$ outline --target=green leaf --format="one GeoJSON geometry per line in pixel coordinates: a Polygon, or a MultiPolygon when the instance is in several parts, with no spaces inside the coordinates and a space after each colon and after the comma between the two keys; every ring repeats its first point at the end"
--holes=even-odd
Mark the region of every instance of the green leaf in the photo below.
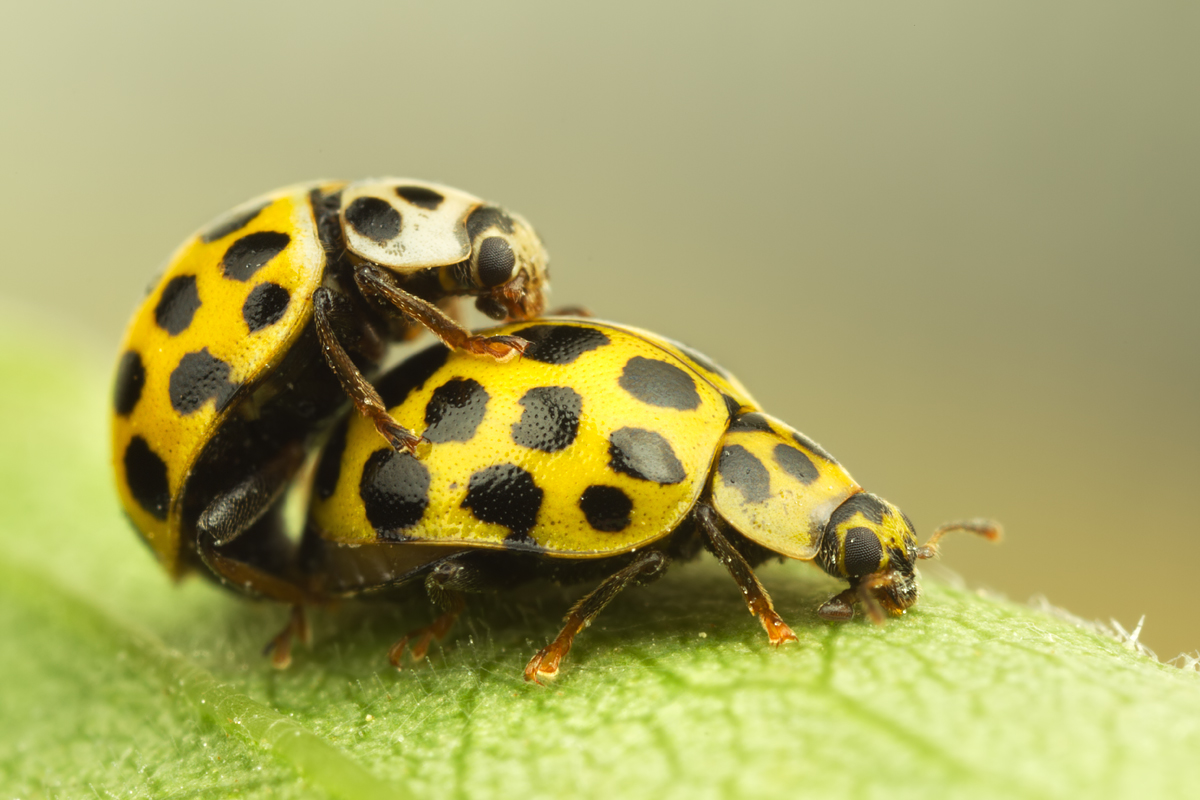
{"type": "MultiPolygon", "coordinates": [[[[383,656],[397,635],[431,618],[429,603],[355,604],[315,612],[315,647],[299,650],[290,671],[272,671],[261,648],[284,622],[285,609],[244,601],[196,579],[172,587],[119,513],[107,465],[108,354],[95,354],[81,340],[29,347],[31,326],[11,323],[0,335],[0,508],[0,784],[6,797],[686,797],[927,797],[1162,797],[1187,795],[1200,783],[1200,674],[1159,664],[1110,636],[1041,611],[931,582],[917,609],[883,626],[821,623],[813,609],[838,587],[806,564],[771,565],[760,574],[801,641],[775,651],[748,614],[732,581],[710,559],[675,567],[660,583],[626,592],[579,638],[559,680],[547,689],[521,679],[523,663],[557,631],[558,619],[583,588],[531,587],[498,599],[478,598],[452,636],[419,667],[396,673],[383,656]]],[[[947,548],[984,546],[964,538],[947,548]]]]}

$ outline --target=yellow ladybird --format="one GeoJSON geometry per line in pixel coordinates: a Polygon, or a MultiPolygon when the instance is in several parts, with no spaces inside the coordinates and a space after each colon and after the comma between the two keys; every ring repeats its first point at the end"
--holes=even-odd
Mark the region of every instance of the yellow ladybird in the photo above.
{"type": "Polygon", "coordinates": [[[319,461],[300,563],[317,597],[344,596],[421,581],[445,612],[436,622],[402,639],[390,654],[395,664],[412,637],[414,657],[422,657],[431,639],[445,634],[463,607],[462,593],[501,588],[548,573],[559,580],[604,578],[598,587],[571,610],[561,635],[531,660],[524,674],[531,681],[554,677],[576,634],[626,585],[660,576],[670,559],[690,557],[701,542],[725,564],[775,645],[795,638],[753,573],[753,565],[777,555],[816,563],[851,587],[820,607],[823,618],[847,619],[858,600],[873,618],[903,611],[918,600],[915,560],[935,555],[934,540],[951,527],[966,527],[994,538],[996,526],[978,522],[945,527],[920,548],[912,524],[895,506],[863,490],[828,452],[794,429],[764,413],[736,379],[697,352],[637,328],[584,319],[561,318],[507,325],[490,334],[519,336],[530,343],[520,361],[502,367],[434,346],[412,357],[380,380],[381,395],[395,418],[433,443],[423,459],[383,446],[368,422],[354,416],[336,428],[319,461]]]}
{"type": "Polygon", "coordinates": [[[494,318],[529,319],[542,311],[547,259],[538,237],[522,218],[453,188],[414,180],[388,178],[355,182],[318,182],[288,187],[251,201],[200,230],[181,246],[133,318],[120,350],[112,422],[113,462],[119,494],[126,513],[173,577],[201,564],[228,586],[290,602],[301,602],[292,549],[280,527],[277,502],[301,464],[312,439],[350,398],[386,446],[409,452],[428,445],[389,416],[367,377],[376,369],[389,340],[412,337],[426,327],[452,348],[490,363],[512,359],[526,344],[515,336],[473,336],[443,311],[456,296],[474,296],[480,309],[494,318]]]}

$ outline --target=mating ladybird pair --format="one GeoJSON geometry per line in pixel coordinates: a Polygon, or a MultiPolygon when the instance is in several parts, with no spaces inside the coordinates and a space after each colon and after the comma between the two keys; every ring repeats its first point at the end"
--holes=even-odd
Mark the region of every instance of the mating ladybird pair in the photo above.
{"type": "Polygon", "coordinates": [[[563,582],[598,580],[600,585],[572,608],[560,635],[530,661],[524,675],[533,681],[553,677],[578,634],[622,588],[660,576],[671,559],[688,559],[703,545],[725,564],[774,645],[794,639],[752,571],[757,563],[776,555],[814,562],[851,586],[818,609],[825,619],[849,619],[857,601],[874,620],[910,607],[918,597],[914,563],[936,553],[936,541],[947,529],[965,528],[995,539],[997,526],[979,521],[943,527],[922,547],[909,520],[893,505],[864,491],[822,447],[762,411],[736,378],[694,351],[645,331],[586,318],[536,318],[543,306],[547,256],[524,220],[449,187],[392,179],[349,184],[327,183],[288,188],[246,205],[186,241],[133,320],[118,367],[113,431],[115,472],[126,512],[173,576],[199,566],[228,586],[293,605],[292,621],[275,642],[276,663],[287,663],[291,635],[305,633],[302,608],[334,597],[422,584],[443,614],[401,639],[388,655],[397,666],[406,649],[419,659],[464,609],[464,593],[503,589],[539,576],[563,582]],[[348,397],[357,409],[335,427],[318,459],[306,528],[296,553],[282,525],[281,499],[313,445],[348,397]],[[442,340],[370,383],[387,341],[412,337],[424,326],[442,340]],[[443,311],[456,296],[474,296],[485,314],[518,322],[472,335],[443,311]]]}

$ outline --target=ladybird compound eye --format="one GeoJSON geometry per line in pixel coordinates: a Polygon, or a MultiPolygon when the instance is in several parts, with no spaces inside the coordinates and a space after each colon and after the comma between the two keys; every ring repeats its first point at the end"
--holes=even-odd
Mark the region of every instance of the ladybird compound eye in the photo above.
{"type": "Polygon", "coordinates": [[[513,276],[513,271],[516,264],[516,257],[508,243],[502,237],[492,236],[483,240],[479,247],[477,266],[479,281],[484,288],[492,288],[508,282],[513,276]]]}
{"type": "Polygon", "coordinates": [[[877,534],[869,528],[863,527],[854,527],[847,531],[844,543],[844,567],[847,578],[858,578],[878,570],[883,554],[882,546],[877,534]]]}

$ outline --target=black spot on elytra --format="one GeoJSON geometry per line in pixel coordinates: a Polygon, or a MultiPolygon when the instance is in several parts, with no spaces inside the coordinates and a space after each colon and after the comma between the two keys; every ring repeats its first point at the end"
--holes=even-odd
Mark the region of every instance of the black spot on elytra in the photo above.
{"type": "Polygon", "coordinates": [[[726,394],[722,394],[722,400],[724,401],[728,415],[732,417],[736,416],[741,408],[741,404],[734,398],[726,394]]]}
{"type": "Polygon", "coordinates": [[[413,205],[429,210],[436,210],[444,200],[444,196],[439,192],[425,187],[415,186],[400,186],[395,189],[395,193],[400,197],[413,205]]]}
{"type": "Polygon", "coordinates": [[[512,233],[514,229],[513,220],[502,210],[494,206],[484,206],[477,207],[468,217],[466,224],[469,238],[473,241],[481,234],[494,227],[499,229],[505,233],[512,233]]]}
{"type": "Polygon", "coordinates": [[[544,494],[530,473],[513,464],[499,464],[482,469],[471,476],[466,496],[461,506],[470,509],[475,517],[481,521],[504,526],[510,530],[512,538],[516,540],[528,540],[528,534],[535,524],[544,494]]]}
{"type": "Polygon", "coordinates": [[[345,210],[345,218],[358,233],[378,243],[386,242],[396,237],[400,232],[402,221],[400,213],[390,204],[376,197],[364,196],[355,199],[345,210]]]}
{"type": "Polygon", "coordinates": [[[484,239],[479,248],[477,265],[480,283],[483,287],[490,288],[503,284],[511,278],[513,269],[516,263],[516,257],[508,243],[500,237],[493,236],[484,239]]]}
{"type": "Polygon", "coordinates": [[[454,378],[435,389],[425,409],[425,420],[428,426],[422,435],[432,443],[442,443],[454,441],[465,442],[470,440],[485,416],[489,395],[482,385],[472,379],[454,378]]]}
{"type": "Polygon", "coordinates": [[[701,400],[692,377],[686,372],[673,364],[640,356],[629,358],[619,380],[620,386],[637,400],[652,406],[682,410],[693,410],[699,407],[701,400]]]}
{"type": "Polygon", "coordinates": [[[184,355],[170,376],[168,390],[171,403],[176,411],[184,415],[192,413],[200,408],[210,399],[214,399],[217,412],[222,410],[236,391],[237,386],[229,381],[230,367],[223,361],[213,356],[205,349],[184,355]]]}
{"type": "Polygon", "coordinates": [[[882,524],[887,510],[882,501],[875,495],[865,492],[861,492],[849,498],[840,505],[834,512],[827,527],[834,528],[850,519],[857,513],[861,513],[869,520],[878,525],[882,524]]]}
{"type": "Polygon", "coordinates": [[[518,445],[546,452],[556,452],[570,446],[577,435],[582,407],[582,397],[570,387],[550,386],[530,389],[518,401],[524,409],[520,420],[512,425],[512,438],[518,445]]]}
{"type": "Polygon", "coordinates": [[[114,409],[117,414],[123,416],[130,414],[136,406],[141,396],[146,377],[143,363],[138,353],[132,350],[124,353],[119,361],[114,388],[114,409]]]}
{"type": "Polygon", "coordinates": [[[864,527],[854,527],[847,531],[844,544],[844,567],[846,578],[857,578],[875,572],[879,567],[883,554],[882,545],[877,535],[869,529],[864,527]]]}
{"type": "Polygon", "coordinates": [[[580,498],[579,505],[591,527],[598,531],[613,533],[622,531],[630,525],[633,503],[625,492],[616,487],[601,485],[593,485],[585,489],[580,498]]]}
{"type": "Polygon", "coordinates": [[[127,483],[134,498],[144,510],[159,520],[166,520],[170,499],[166,465],[160,456],[153,451],[143,437],[134,435],[126,449],[123,458],[127,483]]]}
{"type": "Polygon", "coordinates": [[[745,501],[751,503],[762,502],[770,497],[770,484],[769,473],[759,459],[743,446],[734,444],[724,447],[721,452],[718,464],[718,472],[727,485],[737,489],[741,492],[745,501]]]}
{"type": "Polygon", "coordinates": [[[360,483],[360,495],[363,500],[366,516],[381,538],[385,540],[401,541],[407,538],[398,532],[416,525],[421,520],[429,503],[430,474],[428,468],[408,452],[398,453],[388,447],[373,452],[364,465],[360,483]]]}
{"type": "Polygon", "coordinates": [[[260,214],[270,203],[268,202],[259,205],[251,209],[234,215],[219,221],[199,236],[204,243],[211,243],[242,229],[260,214]]]}
{"type": "Polygon", "coordinates": [[[419,389],[445,364],[450,352],[445,345],[435,344],[413,355],[379,379],[375,385],[386,407],[391,408],[403,403],[410,393],[419,389]]]}
{"type": "Polygon", "coordinates": [[[557,365],[563,365],[572,363],[585,353],[597,349],[610,343],[609,337],[597,328],[566,325],[538,324],[514,332],[531,343],[521,357],[543,363],[557,365]]]}
{"type": "Polygon", "coordinates": [[[729,433],[740,432],[758,432],[773,433],[773,432],[766,418],[762,413],[756,412],[750,412],[738,416],[733,419],[728,429],[729,433]]]}
{"type": "Polygon", "coordinates": [[[796,431],[792,431],[792,438],[799,444],[813,453],[833,463],[837,463],[835,458],[819,445],[808,437],[796,431]]]}
{"type": "Polygon", "coordinates": [[[287,233],[264,231],[246,235],[233,242],[227,250],[222,260],[223,273],[227,278],[245,282],[287,247],[291,241],[287,233]]]}
{"type": "Polygon", "coordinates": [[[194,275],[181,275],[171,279],[164,288],[155,309],[155,319],[158,326],[172,336],[176,335],[187,329],[191,323],[195,313],[201,304],[194,275]]]}
{"type": "Polygon", "coordinates": [[[615,471],[640,479],[666,485],[680,483],[686,478],[686,472],[667,439],[657,432],[633,427],[624,427],[612,433],[609,447],[610,467],[615,471]]]}
{"type": "Polygon", "coordinates": [[[334,429],[322,450],[322,454],[315,472],[313,484],[314,490],[321,499],[326,500],[333,496],[340,476],[343,455],[345,450],[349,418],[345,417],[334,429]]]}
{"type": "Polygon", "coordinates": [[[242,308],[243,317],[251,333],[274,324],[283,317],[290,302],[290,294],[285,288],[274,283],[264,282],[254,287],[248,296],[242,308]]]}
{"type": "Polygon", "coordinates": [[[819,471],[808,456],[798,449],[786,444],[781,443],[776,445],[773,451],[773,456],[776,462],[781,469],[805,485],[812,483],[819,477],[819,471]]]}

